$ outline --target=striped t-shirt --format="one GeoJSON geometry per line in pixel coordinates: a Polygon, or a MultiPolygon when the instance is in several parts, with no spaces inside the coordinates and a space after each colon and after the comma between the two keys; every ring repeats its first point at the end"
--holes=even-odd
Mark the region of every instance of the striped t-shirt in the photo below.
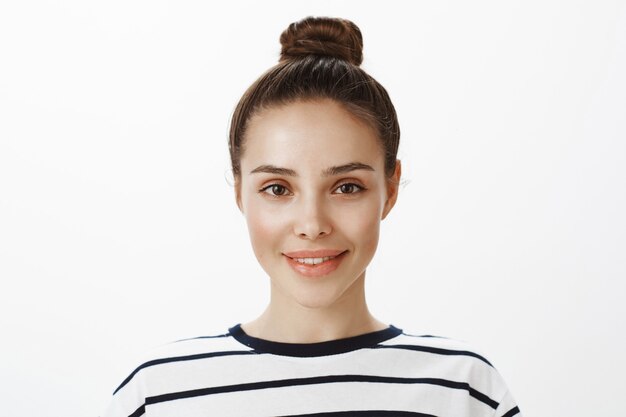
{"type": "Polygon", "coordinates": [[[237,324],[223,334],[180,340],[152,349],[116,390],[102,417],[180,417],[237,416],[264,417],[291,416],[359,416],[520,417],[520,412],[502,377],[489,361],[462,342],[442,337],[411,335],[392,325],[385,329],[347,338],[315,343],[299,344],[270,341],[250,336],[237,324]]]}

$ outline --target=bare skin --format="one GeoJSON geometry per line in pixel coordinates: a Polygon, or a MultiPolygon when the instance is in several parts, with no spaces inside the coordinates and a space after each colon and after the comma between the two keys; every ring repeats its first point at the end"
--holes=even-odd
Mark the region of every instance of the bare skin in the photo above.
{"type": "Polygon", "coordinates": [[[366,268],[374,255],[378,244],[380,224],[396,203],[401,170],[398,159],[392,179],[384,175],[384,156],[376,132],[367,124],[356,118],[336,102],[326,99],[293,103],[265,110],[250,120],[241,161],[241,176],[235,180],[236,201],[246,219],[253,249],[260,264],[269,276],[271,283],[270,301],[264,312],[256,319],[242,324],[242,329],[251,336],[284,343],[312,343],[349,337],[384,329],[389,325],[373,317],[368,308],[364,288],[366,268]],[[322,276],[311,277],[302,275],[290,265],[285,254],[291,251],[331,249],[345,252],[336,270],[322,276]],[[341,170],[328,171],[333,167],[345,167],[341,170]]]}

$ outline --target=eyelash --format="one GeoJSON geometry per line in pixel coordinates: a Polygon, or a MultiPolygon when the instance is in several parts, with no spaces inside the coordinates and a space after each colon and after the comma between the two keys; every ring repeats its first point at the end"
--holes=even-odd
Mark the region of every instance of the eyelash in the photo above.
{"type": "MultiPolygon", "coordinates": [[[[276,198],[284,197],[284,194],[270,194],[265,191],[269,189],[276,186],[282,187],[283,189],[287,190],[287,187],[281,184],[274,183],[266,186],[260,189],[259,192],[267,194],[271,197],[276,198]]],[[[338,193],[341,194],[348,194],[346,195],[356,194],[368,190],[365,187],[355,183],[349,182],[341,184],[335,189],[342,187],[346,185],[350,185],[355,187],[359,190],[349,193],[338,193]]]]}

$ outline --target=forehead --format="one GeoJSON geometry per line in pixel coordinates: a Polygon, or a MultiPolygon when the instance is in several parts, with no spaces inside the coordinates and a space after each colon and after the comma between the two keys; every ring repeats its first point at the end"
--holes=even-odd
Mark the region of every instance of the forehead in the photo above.
{"type": "Polygon", "coordinates": [[[357,160],[371,165],[378,169],[384,164],[382,147],[376,131],[368,124],[350,113],[343,105],[328,99],[300,101],[263,110],[253,117],[248,124],[241,163],[244,170],[252,164],[269,163],[296,169],[314,166],[324,167],[335,164],[340,164],[357,160]]]}

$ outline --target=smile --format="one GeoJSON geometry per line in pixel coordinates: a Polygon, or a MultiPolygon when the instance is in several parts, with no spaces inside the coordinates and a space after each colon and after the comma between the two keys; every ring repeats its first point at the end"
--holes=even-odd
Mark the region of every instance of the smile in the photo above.
{"type": "Polygon", "coordinates": [[[316,258],[294,258],[294,260],[298,262],[303,264],[316,265],[329,260],[335,258],[335,256],[328,256],[330,257],[316,258]]]}
{"type": "Polygon", "coordinates": [[[333,256],[311,257],[293,258],[285,255],[285,258],[289,266],[300,275],[311,278],[325,276],[336,270],[340,266],[349,251],[344,251],[333,256]]]}

